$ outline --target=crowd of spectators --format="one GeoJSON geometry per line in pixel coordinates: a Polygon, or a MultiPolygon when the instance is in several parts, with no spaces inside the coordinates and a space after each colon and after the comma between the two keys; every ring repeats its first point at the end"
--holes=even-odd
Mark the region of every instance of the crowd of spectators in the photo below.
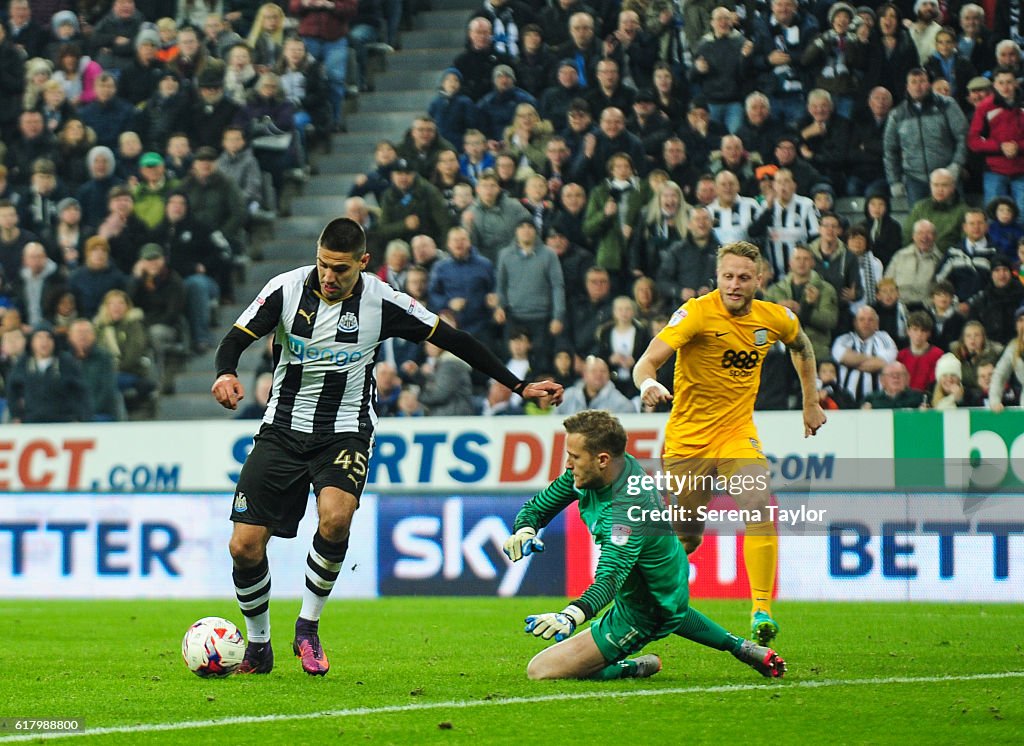
{"type": "MultiPolygon", "coordinates": [[[[723,2],[644,0],[613,2],[489,0],[467,20],[465,49],[438,75],[439,92],[399,142],[379,141],[371,170],[357,180],[345,209],[365,226],[376,248],[428,241],[447,257],[432,255],[426,303],[489,342],[513,365],[518,339],[529,340],[527,375],[557,379],[569,387],[562,413],[590,406],[639,411],[629,368],[676,306],[715,287],[715,252],[722,243],[747,239],[762,247],[763,298],[785,305],[801,318],[821,363],[821,399],[832,408],[992,406],[1018,401],[1022,365],[998,355],[1024,332],[1021,213],[1024,208],[1024,102],[1021,91],[1024,8],[1021,3],[887,2],[864,5],[806,0],[723,2]]],[[[796,405],[795,378],[780,347],[768,356],[758,407],[785,408],[796,405]]],[[[408,391],[422,390],[436,361],[389,361],[408,391]]],[[[479,388],[478,409],[489,413],[524,412],[524,405],[479,388]]],[[[402,289],[401,273],[381,274],[402,289]]]]}
{"type": "Polygon", "coordinates": [[[257,254],[249,239],[253,227],[289,213],[288,198],[309,173],[308,147],[344,128],[344,96],[370,87],[366,72],[367,45],[396,40],[404,3],[400,0],[300,0],[278,3],[247,0],[7,0],[0,12],[0,330],[5,340],[0,355],[0,413],[14,421],[93,421],[154,416],[157,392],[174,393],[174,376],[191,353],[204,353],[214,342],[210,324],[217,304],[233,300],[236,270],[257,254]],[[39,398],[51,385],[62,390],[44,401],[39,398]],[[349,48],[356,61],[349,76],[349,48]]]}
{"type": "MultiPolygon", "coordinates": [[[[639,407],[628,370],[677,305],[715,288],[715,251],[724,241],[751,240],[762,248],[763,297],[790,307],[808,331],[819,357],[822,400],[830,407],[1005,405],[1019,400],[1017,349],[1023,349],[1024,126],[1024,3],[908,0],[861,5],[815,0],[485,0],[466,20],[466,46],[438,76],[438,93],[400,138],[376,144],[343,209],[367,229],[374,272],[491,345],[523,377],[551,377],[571,389],[561,411],[577,406],[639,407]]],[[[395,4],[349,0],[293,0],[285,5],[224,2],[135,3],[131,0],[80,7],[10,0],[0,49],[1,121],[6,169],[0,184],[0,262],[9,288],[25,273],[27,290],[8,295],[22,332],[88,313],[126,287],[137,311],[161,299],[158,282],[181,290],[179,330],[200,350],[210,344],[208,306],[231,295],[232,260],[245,250],[245,220],[274,208],[266,193],[303,166],[309,137],[344,128],[342,101],[356,87],[366,88],[365,46],[371,38],[397,45],[395,4]],[[350,45],[359,61],[357,81],[345,79],[350,45]],[[171,281],[143,267],[163,261],[171,281]],[[32,243],[43,246],[45,262],[24,252],[32,243]]],[[[446,412],[543,413],[477,379],[439,351],[394,341],[384,347],[381,413],[413,416],[446,412]]],[[[781,349],[767,356],[759,407],[786,408],[795,404],[794,381],[781,349]]]]}

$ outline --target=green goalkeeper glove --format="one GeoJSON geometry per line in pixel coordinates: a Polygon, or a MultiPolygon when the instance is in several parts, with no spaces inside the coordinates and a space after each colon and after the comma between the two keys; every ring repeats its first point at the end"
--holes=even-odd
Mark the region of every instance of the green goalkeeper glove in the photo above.
{"type": "Polygon", "coordinates": [[[526,617],[526,626],[524,631],[547,640],[553,638],[559,643],[571,636],[578,625],[582,624],[586,619],[585,612],[571,603],[561,613],[548,613],[526,617]]]}
{"type": "Polygon", "coordinates": [[[503,551],[513,563],[534,552],[544,552],[544,544],[536,535],[535,529],[528,527],[523,527],[505,540],[503,547],[503,551]]]}

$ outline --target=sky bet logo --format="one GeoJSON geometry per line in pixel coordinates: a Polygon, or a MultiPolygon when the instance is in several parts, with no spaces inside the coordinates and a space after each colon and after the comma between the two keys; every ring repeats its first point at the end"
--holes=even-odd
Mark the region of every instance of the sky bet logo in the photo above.
{"type": "Polygon", "coordinates": [[[340,367],[357,362],[362,358],[363,352],[358,350],[350,352],[342,350],[335,351],[327,348],[323,348],[310,345],[304,340],[289,334],[286,339],[289,352],[301,363],[320,360],[327,362],[331,362],[340,367]]]}
{"type": "Polygon", "coordinates": [[[564,517],[558,515],[544,531],[546,552],[512,564],[502,552],[502,545],[509,534],[514,518],[524,499],[522,495],[447,497],[421,495],[417,497],[388,496],[378,503],[379,588],[381,595],[565,595],[564,517]]]}

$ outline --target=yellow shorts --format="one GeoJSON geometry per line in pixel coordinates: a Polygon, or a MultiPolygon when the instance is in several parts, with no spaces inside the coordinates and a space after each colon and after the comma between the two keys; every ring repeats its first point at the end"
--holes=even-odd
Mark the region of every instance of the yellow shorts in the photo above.
{"type": "Polygon", "coordinates": [[[769,467],[755,429],[726,433],[705,445],[681,451],[667,452],[663,455],[663,471],[671,477],[671,484],[682,486],[674,491],[676,504],[689,510],[691,515],[700,507],[706,507],[713,494],[722,491],[721,480],[734,480],[750,474],[763,474],[766,481],[769,467]]]}

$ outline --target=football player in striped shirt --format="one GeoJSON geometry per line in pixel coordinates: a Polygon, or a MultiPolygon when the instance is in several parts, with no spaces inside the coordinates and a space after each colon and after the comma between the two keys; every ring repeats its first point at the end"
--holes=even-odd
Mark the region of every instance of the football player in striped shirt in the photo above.
{"type": "Polygon", "coordinates": [[[271,582],[266,547],[271,536],[294,538],[308,503],[310,486],[316,497],[319,523],[308,554],[301,608],[296,622],[293,649],[307,674],[326,675],[330,664],[318,637],[318,623],[325,603],[338,578],[349,544],[350,525],[367,477],[376,420],[375,352],[382,341],[395,336],[415,342],[432,341],[526,398],[561,401],[562,386],[550,381],[527,384],[516,377],[478,339],[445,323],[417,301],[364,271],[369,258],[362,226],[347,218],[339,218],[326,225],[316,245],[316,265],[301,267],[272,278],[239,317],[216,351],[217,378],[211,392],[225,408],[235,409],[245,393],[236,371],[241,353],[256,340],[272,332],[277,360],[270,402],[252,450],[242,468],[232,504],[233,533],[229,544],[237,599],[246,622],[248,645],[240,673],[267,673],[273,668],[269,607],[271,582]]]}

